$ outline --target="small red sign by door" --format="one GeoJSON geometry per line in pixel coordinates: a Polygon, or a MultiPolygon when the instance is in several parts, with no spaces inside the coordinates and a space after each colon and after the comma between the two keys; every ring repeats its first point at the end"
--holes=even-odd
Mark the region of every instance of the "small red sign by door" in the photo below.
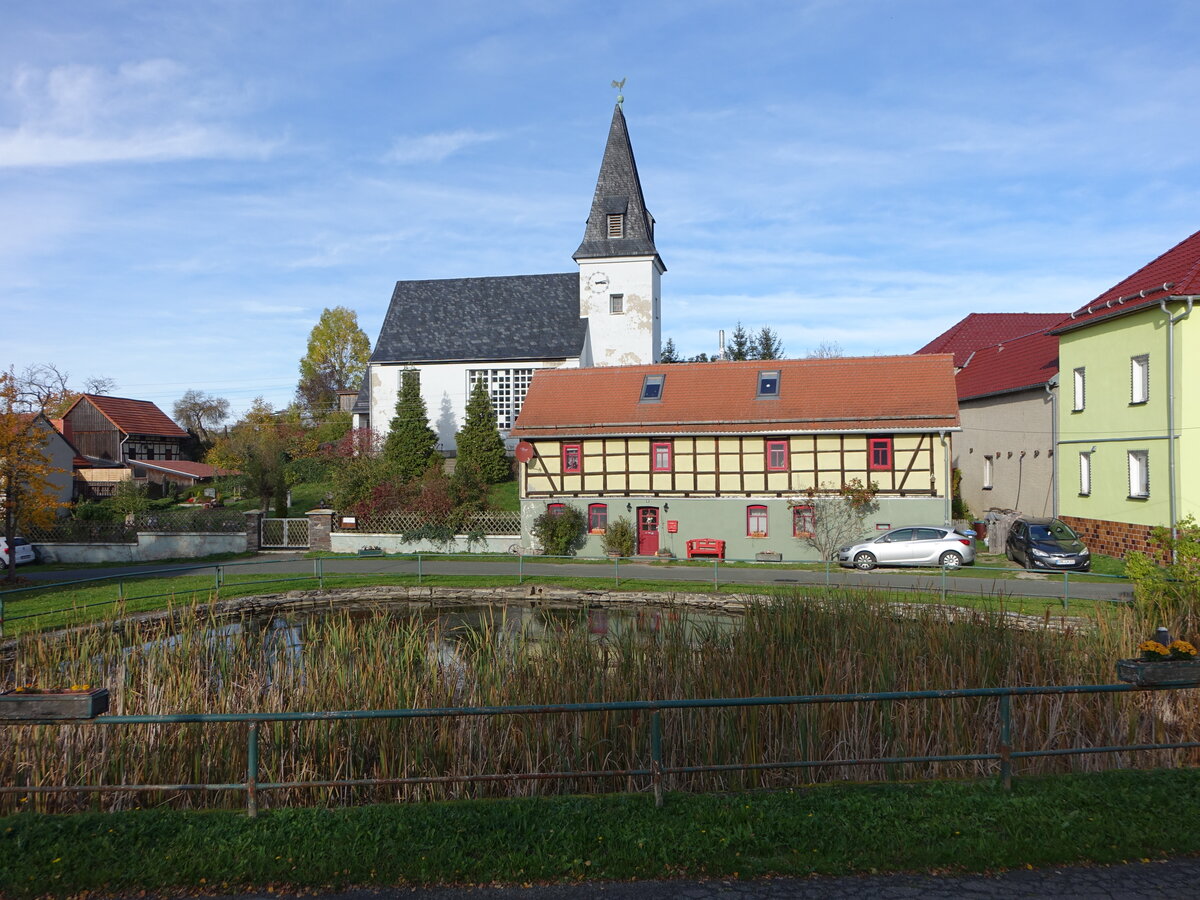
{"type": "Polygon", "coordinates": [[[667,529],[668,533],[678,533],[678,520],[667,520],[667,529]]]}

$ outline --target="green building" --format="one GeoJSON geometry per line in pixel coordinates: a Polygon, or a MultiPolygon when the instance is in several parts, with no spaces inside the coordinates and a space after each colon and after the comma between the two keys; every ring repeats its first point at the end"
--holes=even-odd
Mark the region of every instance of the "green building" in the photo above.
{"type": "Polygon", "coordinates": [[[1050,330],[1059,337],[1060,384],[1057,414],[1058,506],[1060,517],[1078,531],[1093,551],[1115,556],[1147,548],[1153,526],[1173,526],[1184,516],[1200,514],[1200,382],[1200,336],[1193,335],[1199,315],[1192,316],[1193,304],[1200,295],[1200,231],[1123,280],[1050,330]]]}

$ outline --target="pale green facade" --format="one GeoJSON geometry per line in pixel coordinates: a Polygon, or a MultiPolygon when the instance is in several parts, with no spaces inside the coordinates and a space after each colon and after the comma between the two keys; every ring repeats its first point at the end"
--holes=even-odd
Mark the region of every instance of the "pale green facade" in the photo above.
{"type": "MultiPolygon", "coordinates": [[[[1168,367],[1168,328],[1166,315],[1158,305],[1061,333],[1059,350],[1058,429],[1057,453],[1059,515],[1083,519],[1150,526],[1170,524],[1171,481],[1169,464],[1168,367]]],[[[1174,432],[1176,436],[1175,491],[1178,518],[1200,512],[1200,461],[1195,427],[1200,420],[1200,343],[1189,334],[1196,326],[1189,316],[1174,326],[1174,432]]],[[[1169,303],[1170,312],[1177,317],[1187,309],[1183,302],[1169,303]]]]}

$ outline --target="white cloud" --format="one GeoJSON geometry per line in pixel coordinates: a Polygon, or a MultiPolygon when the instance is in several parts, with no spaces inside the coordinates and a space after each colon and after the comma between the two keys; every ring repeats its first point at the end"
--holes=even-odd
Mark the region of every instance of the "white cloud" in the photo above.
{"type": "Polygon", "coordinates": [[[9,90],[0,94],[0,109],[11,107],[16,121],[15,127],[0,128],[0,167],[16,168],[73,166],[93,163],[142,162],[205,158],[261,158],[270,155],[280,142],[244,136],[217,119],[236,114],[238,91],[192,79],[184,67],[168,59],[124,63],[111,70],[94,66],[66,65],[45,69],[22,66],[14,73],[9,90]]]}
{"type": "Polygon", "coordinates": [[[450,132],[432,133],[420,136],[397,138],[384,158],[385,162],[408,164],[442,161],[451,155],[469,146],[494,140],[499,136],[494,133],[479,132],[469,129],[463,129],[450,132]]]}

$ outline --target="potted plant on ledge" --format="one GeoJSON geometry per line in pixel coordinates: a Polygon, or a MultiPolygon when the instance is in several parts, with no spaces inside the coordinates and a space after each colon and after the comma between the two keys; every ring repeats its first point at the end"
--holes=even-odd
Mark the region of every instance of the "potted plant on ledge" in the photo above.
{"type": "Polygon", "coordinates": [[[1142,686],[1174,686],[1200,684],[1200,661],[1196,647],[1187,641],[1177,640],[1167,642],[1152,639],[1144,641],[1138,646],[1139,658],[1122,659],[1117,662],[1117,672],[1120,680],[1142,686]]]}
{"type": "Polygon", "coordinates": [[[0,694],[0,721],[6,720],[37,721],[44,720],[89,719],[106,712],[109,707],[109,691],[105,688],[93,689],[88,685],[73,685],[69,688],[41,689],[31,686],[22,686],[0,694]]]}

